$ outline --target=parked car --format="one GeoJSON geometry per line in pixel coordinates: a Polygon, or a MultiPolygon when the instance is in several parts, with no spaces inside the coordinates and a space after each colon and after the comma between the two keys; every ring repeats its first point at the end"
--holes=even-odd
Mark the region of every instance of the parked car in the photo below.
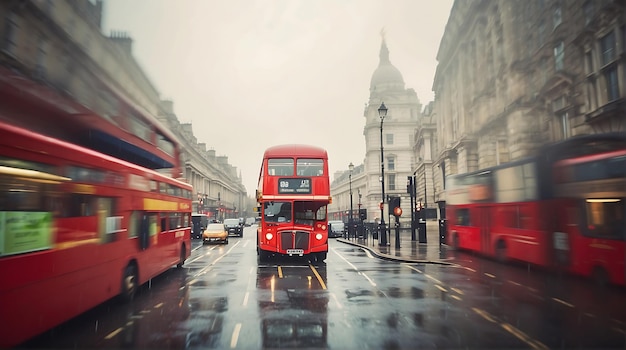
{"type": "Polygon", "coordinates": [[[204,231],[203,230],[202,236],[203,240],[203,244],[214,242],[221,242],[227,245],[228,241],[228,233],[224,224],[222,223],[210,223],[204,231]]]}
{"type": "Polygon", "coordinates": [[[346,228],[344,222],[338,220],[336,221],[328,221],[328,237],[343,237],[345,233],[346,228]]]}
{"type": "Polygon", "coordinates": [[[236,218],[231,218],[233,219],[226,219],[224,220],[224,224],[229,235],[235,235],[241,237],[243,236],[243,225],[240,221],[240,220],[236,218]]]}

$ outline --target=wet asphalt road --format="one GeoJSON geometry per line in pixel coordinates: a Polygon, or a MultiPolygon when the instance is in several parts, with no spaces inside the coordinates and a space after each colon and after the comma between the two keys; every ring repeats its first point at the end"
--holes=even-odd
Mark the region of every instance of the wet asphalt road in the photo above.
{"type": "Polygon", "coordinates": [[[192,255],[181,270],[174,268],[143,286],[137,298],[130,305],[111,301],[24,344],[22,348],[216,348],[221,349],[296,348],[373,349],[456,348],[525,348],[536,349],[559,348],[626,348],[626,291],[622,288],[599,288],[579,279],[533,271],[524,266],[504,265],[460,253],[456,258],[457,266],[410,264],[380,260],[357,248],[332,240],[326,264],[311,264],[303,258],[279,260],[258,266],[255,241],[256,227],[245,228],[243,238],[231,237],[227,245],[202,245],[195,240],[192,255]]]}

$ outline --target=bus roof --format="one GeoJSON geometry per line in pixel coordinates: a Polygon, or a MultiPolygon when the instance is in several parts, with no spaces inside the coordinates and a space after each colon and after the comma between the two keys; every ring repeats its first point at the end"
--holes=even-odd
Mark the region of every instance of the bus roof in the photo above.
{"type": "Polygon", "coordinates": [[[271,158],[276,158],[280,157],[291,158],[297,157],[298,158],[317,158],[326,159],[328,158],[326,150],[320,147],[310,145],[298,144],[286,144],[282,145],[278,145],[267,148],[264,154],[264,159],[271,158]]]}

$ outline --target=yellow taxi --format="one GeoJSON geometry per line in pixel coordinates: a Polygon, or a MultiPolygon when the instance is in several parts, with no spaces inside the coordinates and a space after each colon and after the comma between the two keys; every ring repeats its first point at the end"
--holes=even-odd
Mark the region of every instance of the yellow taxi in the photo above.
{"type": "Polygon", "coordinates": [[[226,244],[228,243],[228,233],[223,223],[210,223],[204,231],[203,230],[202,236],[203,244],[214,242],[220,242],[226,244]]]}

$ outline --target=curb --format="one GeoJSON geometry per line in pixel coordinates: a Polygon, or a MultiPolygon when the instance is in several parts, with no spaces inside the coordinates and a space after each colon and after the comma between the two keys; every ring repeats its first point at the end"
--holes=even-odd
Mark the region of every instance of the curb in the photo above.
{"type": "Polygon", "coordinates": [[[352,242],[343,238],[337,238],[336,240],[345,244],[355,246],[368,251],[375,256],[380,259],[384,260],[402,262],[411,263],[430,264],[434,264],[450,266],[458,266],[458,264],[444,261],[434,260],[412,259],[399,257],[381,253],[367,246],[352,242]]]}

